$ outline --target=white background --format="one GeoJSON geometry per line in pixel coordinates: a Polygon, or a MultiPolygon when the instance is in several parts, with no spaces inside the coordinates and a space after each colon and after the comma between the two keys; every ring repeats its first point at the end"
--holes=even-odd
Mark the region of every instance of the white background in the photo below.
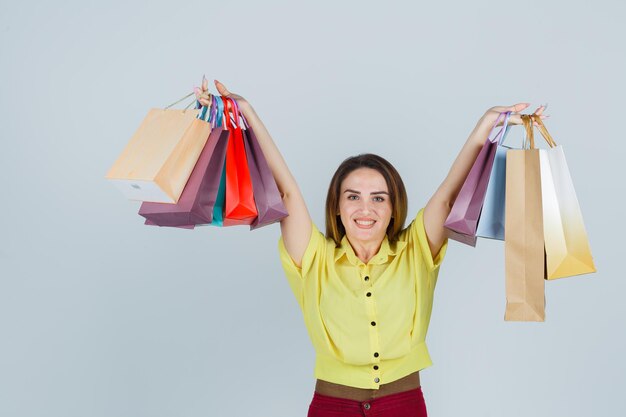
{"type": "MultiPolygon", "coordinates": [[[[440,273],[428,342],[434,365],[420,373],[430,416],[624,416],[626,279],[620,269],[624,231],[623,138],[624,51],[626,2],[610,1],[309,2],[284,1],[16,2],[0,1],[0,417],[305,416],[314,390],[314,354],[299,310],[282,271],[277,254],[278,227],[177,230],[144,226],[136,202],[129,202],[103,177],[150,108],[164,106],[187,94],[203,77],[217,78],[250,101],[265,122],[299,182],[317,226],[323,228],[323,205],[329,178],[343,158],[362,152],[376,152],[396,165],[408,187],[411,218],[440,184],[474,124],[488,107],[519,102],[549,103],[547,125],[557,142],[564,146],[599,273],[546,283],[547,315],[546,323],[505,323],[503,243],[481,240],[475,250],[452,241],[440,273]]],[[[522,137],[516,127],[510,140],[522,137]]]]}

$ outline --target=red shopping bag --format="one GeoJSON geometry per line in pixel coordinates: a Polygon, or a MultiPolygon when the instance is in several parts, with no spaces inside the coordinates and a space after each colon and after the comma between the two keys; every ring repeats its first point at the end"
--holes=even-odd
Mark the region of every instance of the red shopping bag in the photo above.
{"type": "Polygon", "coordinates": [[[226,156],[226,186],[224,216],[224,226],[228,226],[240,224],[245,225],[251,225],[258,215],[254,199],[252,183],[246,155],[243,134],[241,129],[239,113],[236,104],[232,99],[223,96],[224,106],[224,125],[228,129],[230,136],[227,147],[226,156]]]}

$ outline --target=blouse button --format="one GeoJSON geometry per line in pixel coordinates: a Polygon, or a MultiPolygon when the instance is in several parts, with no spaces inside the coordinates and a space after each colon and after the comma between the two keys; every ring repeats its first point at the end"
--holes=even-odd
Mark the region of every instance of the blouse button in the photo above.
{"type": "Polygon", "coordinates": [[[375,379],[374,377],[374,382],[377,383],[381,382],[380,381],[380,380],[377,376],[375,379]]]}
{"type": "Polygon", "coordinates": [[[365,276],[364,279],[366,281],[370,280],[369,279],[369,276],[365,276]]]}
{"type": "Polygon", "coordinates": [[[371,292],[367,292],[366,295],[367,297],[371,297],[371,292]]]}
{"type": "Polygon", "coordinates": [[[373,326],[377,325],[376,324],[376,322],[372,321],[371,324],[373,326]]]}
{"type": "Polygon", "coordinates": [[[378,370],[379,369],[378,365],[374,365],[373,368],[374,370],[378,370]]]}
{"type": "Polygon", "coordinates": [[[377,353],[376,351],[374,354],[374,357],[378,357],[379,355],[378,351],[377,353]]]}

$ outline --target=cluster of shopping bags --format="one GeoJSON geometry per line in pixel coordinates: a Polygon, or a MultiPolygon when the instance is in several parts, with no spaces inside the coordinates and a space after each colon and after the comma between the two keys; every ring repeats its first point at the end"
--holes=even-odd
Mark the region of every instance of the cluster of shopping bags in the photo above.
{"type": "Polygon", "coordinates": [[[511,113],[502,113],[494,125],[464,183],[445,223],[446,232],[450,238],[475,247],[478,237],[505,240],[506,311],[505,321],[545,321],[545,280],[549,280],[596,272],[580,208],[562,147],[556,144],[538,115],[522,115],[525,133],[525,138],[521,148],[515,149],[503,144],[509,130],[508,121],[511,113]],[[535,123],[548,146],[547,150],[535,147],[534,133],[535,123]]]}
{"type": "Polygon", "coordinates": [[[230,98],[212,95],[210,106],[202,106],[196,101],[195,109],[151,109],[127,145],[106,176],[117,185],[129,199],[143,201],[138,213],[145,218],[145,224],[192,229],[199,225],[231,226],[236,225],[248,225],[254,229],[279,221],[288,215],[272,173],[255,134],[240,111],[236,101],[230,98]]]}

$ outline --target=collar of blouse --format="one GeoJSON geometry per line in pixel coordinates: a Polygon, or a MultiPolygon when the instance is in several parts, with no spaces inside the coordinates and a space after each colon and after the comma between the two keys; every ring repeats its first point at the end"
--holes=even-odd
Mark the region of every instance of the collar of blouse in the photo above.
{"type": "MultiPolygon", "coordinates": [[[[385,236],[377,253],[366,263],[369,265],[381,265],[387,263],[390,257],[396,256],[398,254],[404,249],[407,243],[404,241],[397,240],[394,244],[390,244],[387,236],[385,236]]],[[[353,265],[364,265],[366,264],[357,257],[347,237],[345,234],[340,243],[339,247],[335,249],[335,255],[334,259],[336,263],[341,257],[345,255],[348,261],[353,265]]]]}

